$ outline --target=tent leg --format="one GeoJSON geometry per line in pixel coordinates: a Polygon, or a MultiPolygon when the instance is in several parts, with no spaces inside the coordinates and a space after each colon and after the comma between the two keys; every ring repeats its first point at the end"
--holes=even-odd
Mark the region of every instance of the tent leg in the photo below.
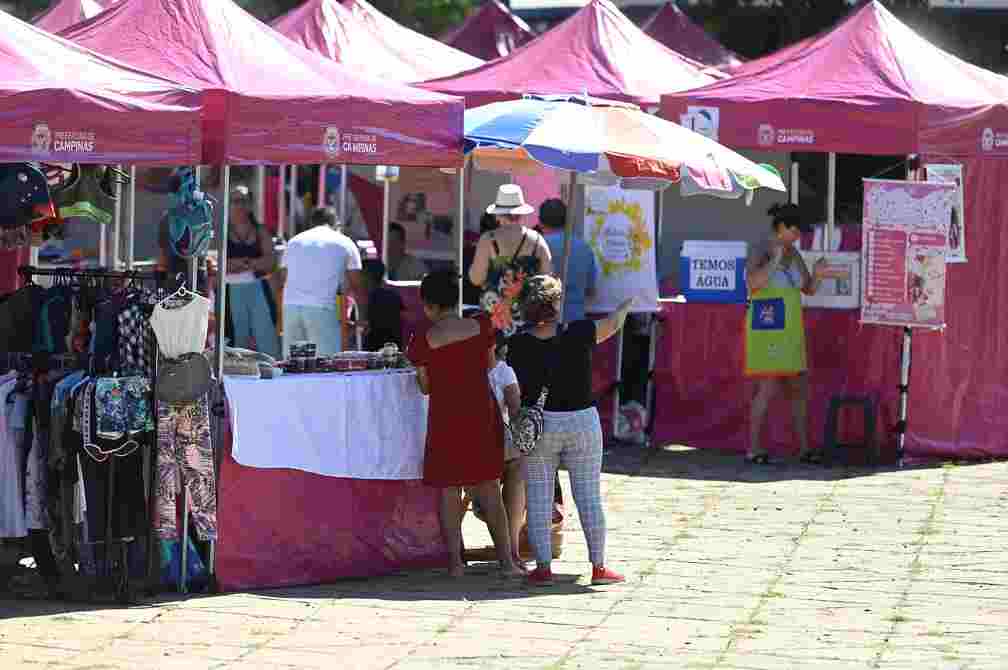
{"type": "Polygon", "coordinates": [[[126,252],[126,267],[129,271],[133,269],[135,258],[135,225],[136,203],[136,165],[130,166],[130,179],[128,192],[127,229],[126,252]]]}
{"type": "Polygon", "coordinates": [[[265,220],[265,198],[266,176],[266,166],[260,165],[256,167],[255,206],[257,219],[261,225],[265,220]]]}
{"type": "Polygon", "coordinates": [[[656,398],[655,367],[657,347],[657,341],[659,333],[659,323],[657,315],[652,315],[649,327],[649,344],[648,375],[645,390],[645,399],[647,419],[646,434],[647,446],[654,446],[654,413],[656,405],[656,398]]]}
{"type": "MultiPolygon", "coordinates": [[[[217,284],[215,298],[215,311],[217,327],[215,333],[214,370],[218,386],[214,395],[218,400],[215,406],[222,407],[225,399],[223,380],[225,327],[224,323],[226,308],[225,275],[224,269],[227,263],[227,241],[229,222],[229,207],[223,207],[218,234],[218,261],[217,284]]],[[[222,461],[222,455],[224,428],[222,416],[216,416],[216,426],[214,448],[215,479],[219,482],[220,465],[222,461]]],[[[211,540],[209,550],[208,571],[212,583],[215,573],[216,543],[211,540]]],[[[225,164],[222,169],[222,187],[225,193],[230,193],[230,166],[225,164]]],[[[220,489],[217,485],[218,497],[220,489]]]]}
{"type": "Polygon", "coordinates": [[[350,229],[347,223],[347,209],[348,173],[348,169],[346,164],[341,164],[340,196],[339,210],[340,222],[346,231],[350,229]]]}
{"type": "Polygon", "coordinates": [[[614,440],[618,442],[618,426],[621,404],[622,369],[625,328],[622,328],[618,331],[616,341],[617,351],[616,374],[616,380],[613,393],[613,404],[612,433],[614,440]]]}
{"type": "Polygon", "coordinates": [[[298,198],[298,165],[291,165],[291,186],[290,190],[291,194],[291,204],[288,213],[288,221],[287,230],[292,236],[297,234],[296,217],[297,210],[293,202],[298,198]]]}
{"type": "MultiPolygon", "coordinates": [[[[458,277],[458,313],[461,317],[463,308],[464,282],[463,272],[464,250],[464,226],[465,204],[465,179],[466,159],[464,158],[463,163],[458,169],[458,186],[457,217],[456,221],[457,231],[457,265],[456,270],[458,277]]],[[[385,242],[386,236],[383,240],[383,249],[385,246],[385,242]]]]}
{"type": "Polygon", "coordinates": [[[897,459],[898,467],[902,468],[904,463],[905,443],[907,428],[907,417],[912,346],[912,329],[904,326],[903,333],[901,355],[901,365],[899,394],[899,417],[897,425],[897,459]]]}
{"type": "Polygon", "coordinates": [[[800,189],[800,164],[796,162],[792,162],[790,176],[790,204],[799,205],[800,189]]]}
{"type": "Polygon", "coordinates": [[[99,228],[100,233],[99,240],[99,267],[106,268],[108,261],[108,230],[106,225],[100,225],[99,228]]]}
{"type": "Polygon", "coordinates": [[[577,172],[570,171],[567,210],[567,219],[565,227],[563,253],[560,268],[554,267],[554,274],[559,274],[564,290],[562,296],[560,317],[563,324],[566,304],[566,289],[568,277],[568,267],[572,251],[575,216],[574,208],[576,200],[575,196],[577,184],[577,172]]]}
{"type": "Polygon", "coordinates": [[[391,209],[391,189],[389,180],[386,178],[383,182],[383,204],[381,248],[381,260],[387,267],[388,261],[388,240],[391,209]]]}
{"type": "MultiPolygon", "coordinates": [[[[121,178],[116,177],[115,193],[116,201],[113,223],[111,254],[111,266],[113,270],[118,270],[120,267],[123,217],[123,191],[121,178]]],[[[122,173],[122,164],[115,167],[122,173]]]]}
{"type": "Polygon", "coordinates": [[[319,167],[318,194],[316,205],[316,207],[326,207],[326,182],[327,164],[323,163],[319,167]]]}
{"type": "Polygon", "coordinates": [[[285,199],[286,193],[285,186],[286,166],[282,164],[278,166],[277,217],[277,235],[283,239],[287,239],[286,230],[285,199]]]}
{"type": "Polygon", "coordinates": [[[823,251],[831,251],[833,237],[835,233],[836,196],[837,174],[837,157],[835,152],[828,153],[827,218],[826,224],[822,238],[823,244],[823,251]]]}

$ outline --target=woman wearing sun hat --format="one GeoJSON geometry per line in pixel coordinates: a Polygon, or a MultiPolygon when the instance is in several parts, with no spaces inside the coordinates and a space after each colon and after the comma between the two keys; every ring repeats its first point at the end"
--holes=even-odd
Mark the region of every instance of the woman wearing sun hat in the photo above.
{"type": "Polygon", "coordinates": [[[522,324],[516,300],[526,278],[540,274],[551,274],[552,260],[548,245],[541,235],[525,225],[522,218],[536,211],[525,200],[521,187],[515,184],[504,184],[499,188],[495,202],[488,207],[486,212],[497,217],[500,227],[483,234],[480,238],[469,274],[470,281],[481,290],[480,307],[490,313],[494,327],[506,336],[511,336],[522,324]]]}

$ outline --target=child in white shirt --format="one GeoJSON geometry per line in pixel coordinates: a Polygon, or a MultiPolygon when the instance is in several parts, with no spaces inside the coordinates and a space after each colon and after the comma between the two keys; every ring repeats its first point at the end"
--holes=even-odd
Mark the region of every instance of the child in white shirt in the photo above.
{"type": "Polygon", "coordinates": [[[518,556],[518,550],[521,530],[525,523],[526,511],[526,494],[522,468],[521,452],[512,446],[509,427],[511,418],[517,415],[521,405],[521,396],[518,381],[514,370],[506,363],[507,344],[500,338],[494,352],[494,364],[489,373],[492,390],[499,405],[505,425],[505,468],[502,480],[504,501],[508,516],[511,542],[517,563],[522,564],[518,556]]]}

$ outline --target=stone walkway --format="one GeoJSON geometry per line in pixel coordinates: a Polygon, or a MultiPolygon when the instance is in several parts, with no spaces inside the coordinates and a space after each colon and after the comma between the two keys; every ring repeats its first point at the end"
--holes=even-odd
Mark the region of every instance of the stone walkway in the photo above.
{"type": "MultiPolygon", "coordinates": [[[[776,670],[869,668],[927,670],[1008,669],[1008,570],[1006,566],[1008,465],[1000,463],[866,471],[777,465],[755,470],[743,466],[739,456],[669,448],[635,460],[632,452],[615,455],[604,481],[610,531],[610,564],[628,573],[628,584],[597,589],[586,586],[586,554],[576,518],[569,520],[563,557],[553,567],[564,578],[555,588],[533,590],[499,580],[485,569],[454,583],[440,573],[420,573],[316,587],[176,600],[130,609],[95,609],[64,604],[0,601],[0,669],[36,667],[89,669],[312,668],[418,670],[422,668],[643,670],[651,668],[776,670]]],[[[483,525],[470,520],[465,531],[471,547],[487,539],[483,525]]]]}

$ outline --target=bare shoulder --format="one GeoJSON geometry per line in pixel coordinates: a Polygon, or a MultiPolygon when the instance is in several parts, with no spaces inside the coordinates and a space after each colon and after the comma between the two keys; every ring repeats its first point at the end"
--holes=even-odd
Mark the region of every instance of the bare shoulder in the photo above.
{"type": "Polygon", "coordinates": [[[428,343],[432,350],[453,344],[478,336],[480,332],[480,325],[475,319],[454,319],[435,323],[428,332],[427,337],[428,343]]]}

